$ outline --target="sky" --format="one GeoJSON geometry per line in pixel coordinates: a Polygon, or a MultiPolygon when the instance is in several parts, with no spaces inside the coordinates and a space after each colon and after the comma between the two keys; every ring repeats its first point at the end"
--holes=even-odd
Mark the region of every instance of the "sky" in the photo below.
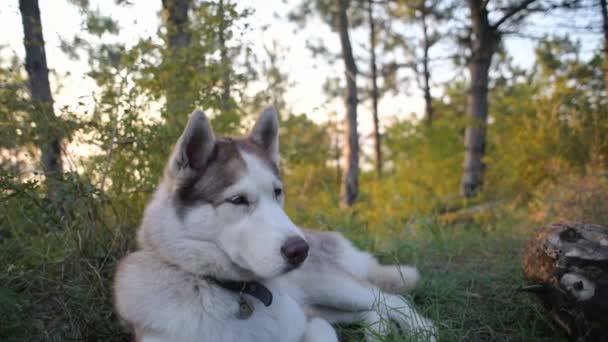
{"type": "MultiPolygon", "coordinates": [[[[281,2],[276,5],[285,7],[268,9],[266,1],[243,1],[243,5],[252,7],[256,10],[251,20],[252,28],[243,39],[263,56],[263,46],[272,44],[273,39],[285,43],[282,47],[286,64],[282,66],[296,83],[289,93],[288,101],[297,112],[317,113],[325,100],[320,89],[326,75],[332,71],[330,67],[319,63],[311,57],[305,45],[307,32],[292,33],[297,28],[286,21],[277,20],[275,14],[278,10],[286,14],[287,6],[281,2]],[[262,30],[262,26],[267,26],[267,30],[262,30]]],[[[95,89],[94,82],[83,75],[88,69],[86,61],[70,61],[60,49],[60,37],[66,38],[81,30],[81,16],[78,9],[64,0],[39,0],[49,68],[54,70],[59,75],[63,75],[59,91],[55,91],[54,97],[57,106],[71,105],[77,99],[87,100],[95,89]]],[[[155,36],[160,23],[161,0],[132,0],[133,6],[127,7],[115,5],[113,0],[92,0],[91,8],[97,8],[104,14],[111,13],[112,18],[118,21],[121,28],[119,39],[128,44],[132,44],[142,37],[155,36]]],[[[0,45],[5,45],[20,57],[24,56],[22,25],[17,0],[8,0],[8,4],[0,9],[0,28],[4,32],[11,32],[0,39],[0,45]]],[[[314,32],[326,37],[331,44],[338,44],[338,40],[325,25],[316,25],[314,32]]],[[[57,89],[56,79],[52,89],[57,89]]]]}
{"type": "MultiPolygon", "coordinates": [[[[282,67],[294,84],[287,94],[287,102],[296,113],[304,113],[316,121],[323,121],[331,111],[343,115],[343,101],[336,100],[328,102],[322,91],[322,85],[328,75],[342,76],[342,63],[331,66],[313,56],[306,46],[307,38],[313,36],[323,39],[327,45],[337,51],[339,44],[338,36],[318,19],[311,20],[305,29],[300,29],[285,19],[286,14],[302,0],[289,1],[243,0],[238,4],[255,9],[250,19],[251,29],[241,39],[261,56],[265,55],[262,47],[271,45],[276,40],[284,54],[282,67]]],[[[39,0],[49,68],[61,76],[60,83],[56,78],[51,79],[56,107],[71,106],[78,102],[92,103],[91,93],[95,92],[95,83],[84,75],[88,69],[86,61],[70,61],[60,49],[60,37],[66,38],[81,30],[81,16],[78,9],[64,0],[39,0]]],[[[154,37],[160,24],[161,0],[132,0],[133,6],[115,6],[114,0],[91,0],[92,9],[98,8],[103,14],[110,14],[118,22],[121,29],[119,37],[114,38],[131,45],[142,37],[154,37]]],[[[3,0],[4,6],[0,7],[0,32],[5,32],[0,39],[0,46],[8,47],[4,54],[8,52],[24,57],[22,24],[17,0],[3,0]]],[[[407,95],[387,96],[380,102],[380,118],[383,123],[395,117],[406,117],[412,113],[420,115],[423,109],[422,95],[414,90],[407,95]]],[[[534,62],[534,42],[528,39],[511,37],[506,40],[507,49],[517,65],[530,68],[534,62]]],[[[550,33],[563,33],[568,29],[565,23],[553,17],[534,17],[534,27],[526,32],[538,36],[550,33]]],[[[366,140],[371,131],[371,115],[367,104],[361,104],[359,110],[361,136],[366,140]]],[[[570,34],[576,39],[581,40],[584,54],[590,54],[598,45],[600,35],[580,34],[570,34]]],[[[455,71],[447,65],[439,68],[433,75],[437,82],[448,81],[455,71]]],[[[589,23],[589,16],[579,16],[568,19],[567,25],[583,26],[589,23]]],[[[353,33],[354,46],[366,36],[353,33]]]]}

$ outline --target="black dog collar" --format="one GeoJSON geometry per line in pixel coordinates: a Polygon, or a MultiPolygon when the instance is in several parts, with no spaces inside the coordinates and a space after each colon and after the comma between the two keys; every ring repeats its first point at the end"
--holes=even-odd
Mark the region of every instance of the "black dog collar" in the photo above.
{"type": "Polygon", "coordinates": [[[255,281],[242,281],[220,280],[212,277],[208,277],[208,279],[224,289],[241,294],[247,294],[258,299],[267,307],[271,305],[272,303],[273,296],[269,289],[260,283],[255,281]]]}

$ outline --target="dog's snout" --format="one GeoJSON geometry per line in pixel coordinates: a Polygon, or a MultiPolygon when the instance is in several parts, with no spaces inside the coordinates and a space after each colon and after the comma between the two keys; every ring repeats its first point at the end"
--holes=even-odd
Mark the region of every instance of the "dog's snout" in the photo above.
{"type": "Polygon", "coordinates": [[[289,264],[296,266],[300,264],[307,258],[308,254],[309,247],[305,240],[299,237],[290,237],[286,241],[281,248],[281,252],[286,259],[289,264]]]}

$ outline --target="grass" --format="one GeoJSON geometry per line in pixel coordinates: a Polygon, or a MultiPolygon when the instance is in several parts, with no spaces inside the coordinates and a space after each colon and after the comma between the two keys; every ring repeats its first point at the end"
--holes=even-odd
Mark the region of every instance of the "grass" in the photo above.
{"type": "MultiPolygon", "coordinates": [[[[389,248],[378,254],[385,263],[403,262],[416,264],[422,273],[422,283],[410,295],[420,313],[434,321],[439,331],[439,341],[566,341],[562,334],[548,320],[535,298],[528,294],[516,291],[523,283],[520,265],[521,256],[525,243],[533,230],[523,222],[515,222],[505,218],[499,223],[484,225],[474,223],[442,225],[435,221],[431,229],[419,232],[415,238],[400,238],[389,248]]],[[[362,335],[359,327],[345,327],[340,334],[347,341],[359,341],[362,335]]],[[[391,336],[385,342],[417,340],[406,336],[391,336]]]]}
{"type": "MultiPolygon", "coordinates": [[[[399,262],[417,264],[423,276],[422,284],[410,294],[418,310],[425,316],[433,320],[438,328],[440,341],[557,341],[564,340],[542,313],[534,298],[516,291],[522,282],[520,271],[520,258],[525,241],[532,232],[528,225],[506,216],[464,223],[443,224],[435,218],[409,222],[402,232],[389,239],[372,240],[365,227],[350,219],[340,229],[359,245],[375,251],[382,261],[389,263],[399,262]]],[[[112,311],[111,278],[117,259],[127,250],[133,230],[130,222],[113,229],[103,228],[114,224],[78,225],[75,220],[69,228],[45,232],[32,230],[31,235],[22,234],[5,226],[0,229],[0,317],[0,341],[66,341],[75,340],[98,341],[125,341],[129,339],[112,311]]],[[[343,341],[361,341],[361,327],[340,328],[343,341]]],[[[392,336],[385,341],[410,341],[406,336],[392,336]]]]}
{"type": "MultiPolygon", "coordinates": [[[[556,341],[561,337],[546,320],[533,298],[526,294],[517,292],[517,288],[522,285],[519,263],[522,244],[519,239],[505,239],[498,241],[493,238],[479,238],[477,242],[462,252],[421,252],[419,266],[425,279],[421,287],[413,295],[421,310],[439,325],[441,341],[556,341]]],[[[464,242],[451,240],[450,244],[461,244],[464,242]]]]}

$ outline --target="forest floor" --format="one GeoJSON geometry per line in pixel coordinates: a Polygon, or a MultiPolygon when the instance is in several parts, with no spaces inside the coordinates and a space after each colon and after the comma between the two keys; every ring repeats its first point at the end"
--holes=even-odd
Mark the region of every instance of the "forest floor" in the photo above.
{"type": "MultiPolygon", "coordinates": [[[[519,292],[518,289],[523,283],[520,261],[527,240],[537,227],[508,221],[487,226],[471,223],[451,224],[431,227],[421,234],[410,239],[400,239],[392,253],[377,253],[386,262],[416,263],[422,275],[422,281],[419,287],[410,293],[417,309],[425,316],[433,320],[438,328],[440,341],[565,341],[564,337],[546,317],[536,299],[527,293],[519,292]]],[[[341,331],[342,340],[355,341],[361,340],[361,328],[347,327],[341,331]]],[[[416,341],[415,337],[393,336],[385,341],[416,341]]]]}
{"type": "MultiPolygon", "coordinates": [[[[520,262],[525,242],[539,225],[516,222],[507,218],[492,219],[486,225],[478,222],[438,223],[437,219],[417,222],[412,230],[407,226],[387,243],[386,235],[382,240],[386,243],[370,244],[370,233],[346,222],[340,229],[360,246],[374,251],[384,263],[404,263],[418,265],[422,275],[422,283],[410,295],[418,311],[434,321],[439,331],[439,341],[560,341],[564,339],[542,312],[541,307],[531,295],[516,291],[523,284],[520,262]]],[[[58,341],[75,340],[128,341],[130,337],[119,323],[112,310],[111,279],[120,252],[101,258],[95,253],[72,253],[52,258],[53,262],[40,265],[34,252],[52,256],[55,244],[59,252],[67,251],[63,244],[70,235],[66,231],[38,238],[30,237],[20,243],[10,238],[0,243],[0,262],[3,272],[0,276],[0,315],[5,317],[0,324],[0,341],[58,341]]],[[[340,329],[341,341],[362,341],[361,327],[346,327],[340,329]]],[[[391,336],[386,341],[409,341],[413,339],[403,336],[391,336]]],[[[85,250],[97,249],[107,240],[99,239],[85,250]]]]}

